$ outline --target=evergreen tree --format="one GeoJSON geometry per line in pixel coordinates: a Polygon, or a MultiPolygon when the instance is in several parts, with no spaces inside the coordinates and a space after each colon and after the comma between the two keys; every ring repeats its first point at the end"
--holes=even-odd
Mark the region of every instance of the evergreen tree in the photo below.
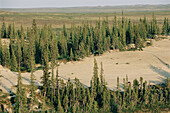
{"type": "Polygon", "coordinates": [[[27,100],[24,89],[23,88],[22,80],[21,71],[21,65],[20,67],[21,62],[21,58],[22,54],[21,49],[19,37],[17,35],[17,46],[18,52],[17,50],[18,58],[18,76],[17,87],[16,100],[15,98],[16,103],[15,112],[21,113],[26,112],[28,112],[27,105],[27,100]]]}
{"type": "Polygon", "coordinates": [[[73,52],[71,47],[70,54],[70,60],[73,60],[74,57],[73,52]]]}
{"type": "MultiPolygon", "coordinates": [[[[93,72],[94,70],[92,79],[93,89],[93,96],[96,97],[97,95],[97,87],[99,86],[99,82],[97,81],[99,81],[98,72],[98,68],[96,59],[94,59],[94,65],[93,72]]],[[[92,89],[92,86],[91,87],[92,89]]]]}
{"type": "Polygon", "coordinates": [[[29,52],[30,59],[28,60],[30,60],[31,72],[30,81],[31,79],[31,88],[30,95],[31,99],[31,103],[30,107],[31,105],[30,109],[31,107],[30,111],[33,112],[33,107],[36,101],[36,97],[35,90],[36,89],[34,79],[35,81],[35,77],[33,73],[34,71],[35,66],[34,53],[34,43],[33,39],[35,38],[31,37],[30,41],[29,52]]]}
{"type": "Polygon", "coordinates": [[[7,38],[10,38],[12,31],[12,26],[11,23],[8,27],[7,32],[7,38]]]}
{"type": "Polygon", "coordinates": [[[162,34],[165,35],[163,34],[168,34],[169,32],[169,27],[168,18],[165,18],[164,21],[164,23],[162,27],[162,34]]]}
{"type": "Polygon", "coordinates": [[[66,95],[63,101],[64,111],[67,112],[68,108],[68,104],[69,102],[67,94],[66,95]]]}
{"type": "Polygon", "coordinates": [[[152,35],[154,35],[158,33],[159,29],[157,25],[157,21],[155,16],[153,12],[152,17],[151,26],[151,30],[150,30],[152,35]]]}
{"type": "Polygon", "coordinates": [[[35,33],[36,35],[37,29],[37,27],[35,19],[33,19],[32,27],[34,35],[35,33]]]}
{"type": "Polygon", "coordinates": [[[10,67],[11,71],[17,71],[17,66],[18,68],[17,63],[16,57],[14,51],[14,50],[15,49],[11,48],[11,52],[12,52],[11,56],[10,67]]]}
{"type": "Polygon", "coordinates": [[[2,58],[3,62],[2,60],[2,65],[8,67],[10,66],[10,53],[8,48],[7,45],[4,45],[2,49],[3,60],[2,58]]]}
{"type": "Polygon", "coordinates": [[[57,111],[60,113],[64,113],[64,111],[61,105],[60,96],[59,94],[58,96],[58,100],[57,111]]]}
{"type": "Polygon", "coordinates": [[[6,26],[4,21],[4,17],[3,16],[3,21],[1,31],[1,36],[2,38],[6,38],[6,33],[7,35],[6,31],[7,33],[6,28],[6,26]]]}
{"type": "Polygon", "coordinates": [[[43,91],[44,95],[46,95],[48,90],[49,82],[49,62],[48,47],[48,36],[47,27],[45,24],[43,34],[44,42],[43,53],[44,51],[43,58],[43,75],[42,79],[43,87],[43,91]]]}

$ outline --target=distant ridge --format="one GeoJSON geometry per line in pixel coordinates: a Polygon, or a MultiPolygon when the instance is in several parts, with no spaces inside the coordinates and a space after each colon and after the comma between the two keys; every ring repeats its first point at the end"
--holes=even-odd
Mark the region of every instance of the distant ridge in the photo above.
{"type": "Polygon", "coordinates": [[[158,5],[131,5],[115,6],[91,6],[75,7],[67,7],[59,8],[51,7],[47,8],[49,7],[35,8],[1,8],[0,10],[14,12],[49,12],[54,13],[52,12],[61,13],[103,13],[120,12],[122,11],[127,12],[134,12],[138,11],[136,12],[145,11],[170,11],[170,4],[165,5],[161,5],[162,4],[158,5]]]}

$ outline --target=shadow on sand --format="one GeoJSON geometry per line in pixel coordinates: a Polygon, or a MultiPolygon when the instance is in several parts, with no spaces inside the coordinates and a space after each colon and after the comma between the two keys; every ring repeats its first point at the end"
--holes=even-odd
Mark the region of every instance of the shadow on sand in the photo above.
{"type": "MultiPolygon", "coordinates": [[[[31,80],[22,76],[22,78],[30,83],[31,83],[31,80]]],[[[40,86],[40,84],[34,80],[34,82],[36,86],[40,86]]],[[[14,72],[12,73],[18,77],[18,73],[14,72]]]]}
{"type": "Polygon", "coordinates": [[[154,55],[160,62],[168,68],[170,69],[170,65],[162,60],[162,59],[155,55],[154,55]]]}
{"type": "MultiPolygon", "coordinates": [[[[155,72],[159,74],[161,76],[157,78],[163,82],[166,82],[166,78],[170,78],[170,73],[160,68],[156,67],[152,65],[150,65],[150,69],[155,72]]],[[[158,84],[161,82],[159,81],[150,81],[150,83],[158,84]]]]}
{"type": "Polygon", "coordinates": [[[13,87],[15,85],[12,81],[7,78],[3,76],[3,78],[10,82],[12,85],[13,87]]]}
{"type": "Polygon", "coordinates": [[[2,87],[10,94],[12,94],[13,93],[11,89],[7,88],[4,84],[0,83],[1,87],[2,87]]]}

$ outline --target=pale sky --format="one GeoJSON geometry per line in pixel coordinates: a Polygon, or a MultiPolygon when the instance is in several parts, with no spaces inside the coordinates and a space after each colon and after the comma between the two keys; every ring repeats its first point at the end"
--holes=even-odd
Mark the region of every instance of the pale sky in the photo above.
{"type": "Polygon", "coordinates": [[[0,8],[28,8],[45,7],[70,7],[87,6],[103,6],[110,5],[108,6],[123,5],[127,5],[144,4],[153,4],[151,5],[160,4],[170,4],[170,0],[0,0],[0,8]]]}

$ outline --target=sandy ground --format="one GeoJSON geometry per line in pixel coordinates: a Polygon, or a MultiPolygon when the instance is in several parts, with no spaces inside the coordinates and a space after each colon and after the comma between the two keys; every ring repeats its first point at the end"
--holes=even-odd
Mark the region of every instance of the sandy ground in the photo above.
{"type": "MultiPolygon", "coordinates": [[[[149,47],[144,48],[144,51],[136,51],[116,52],[106,53],[101,56],[97,56],[93,57],[93,56],[86,58],[81,61],[71,62],[66,63],[68,64],[60,64],[59,69],[59,76],[65,80],[69,78],[74,79],[76,76],[84,85],[88,86],[90,85],[90,81],[92,77],[93,73],[93,66],[94,58],[96,58],[98,63],[99,71],[100,74],[100,62],[103,62],[104,72],[105,79],[108,84],[107,86],[111,89],[115,89],[116,85],[116,80],[119,76],[121,85],[123,81],[127,74],[129,81],[133,81],[134,79],[138,79],[138,81],[140,77],[143,77],[145,81],[146,80],[152,84],[157,84],[161,82],[164,82],[167,77],[169,77],[170,79],[170,36],[166,39],[159,41],[153,41],[153,45],[149,47]]],[[[0,67],[1,75],[4,77],[0,77],[0,82],[1,84],[0,89],[1,89],[5,92],[15,91],[14,90],[12,86],[17,84],[17,76],[18,76],[16,72],[12,72],[8,69],[4,68],[2,66],[0,67]]],[[[40,84],[42,73],[40,69],[33,74],[36,76],[36,85],[40,85],[40,84]]],[[[30,73],[22,73],[23,81],[24,84],[29,84],[30,82],[30,73]]]]}

